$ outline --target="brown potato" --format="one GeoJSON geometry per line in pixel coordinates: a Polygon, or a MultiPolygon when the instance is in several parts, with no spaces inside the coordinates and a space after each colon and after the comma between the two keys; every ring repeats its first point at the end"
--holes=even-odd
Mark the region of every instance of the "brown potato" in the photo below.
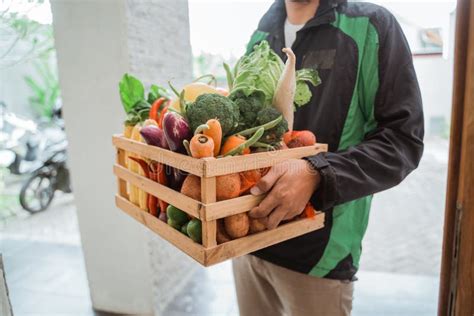
{"type": "Polygon", "coordinates": [[[231,240],[231,238],[227,233],[225,230],[224,223],[223,219],[218,219],[217,222],[217,234],[216,239],[218,244],[221,244],[227,242],[231,240]]]}
{"type": "Polygon", "coordinates": [[[224,218],[224,222],[225,230],[229,236],[233,239],[239,238],[243,237],[247,235],[249,231],[249,218],[247,214],[248,213],[242,213],[234,215],[224,218]]]}
{"type": "Polygon", "coordinates": [[[216,177],[216,197],[217,201],[221,201],[238,197],[240,193],[240,186],[241,186],[239,174],[235,173],[234,174],[230,174],[216,177]]]}
{"type": "Polygon", "coordinates": [[[249,230],[251,234],[260,232],[266,230],[266,227],[265,222],[266,218],[250,218],[249,221],[249,230]]]}
{"type": "Polygon", "coordinates": [[[198,201],[201,201],[201,182],[199,177],[194,175],[188,175],[184,181],[182,186],[181,189],[181,193],[185,195],[198,201]]]}

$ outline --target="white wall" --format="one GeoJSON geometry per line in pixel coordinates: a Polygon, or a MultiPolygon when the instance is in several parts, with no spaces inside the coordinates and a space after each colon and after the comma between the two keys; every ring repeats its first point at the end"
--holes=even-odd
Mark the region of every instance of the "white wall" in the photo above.
{"type": "Polygon", "coordinates": [[[67,135],[70,143],[69,150],[69,157],[87,273],[93,304],[96,309],[115,312],[151,314],[153,310],[152,299],[151,269],[149,263],[149,253],[146,232],[114,207],[114,197],[117,187],[115,179],[112,175],[112,165],[115,152],[111,144],[111,135],[122,130],[123,113],[118,93],[118,82],[123,73],[129,70],[129,65],[124,0],[108,1],[52,1],[55,37],[58,59],[60,83],[62,90],[67,135]]]}
{"type": "Polygon", "coordinates": [[[144,1],[136,0],[98,0],[74,1],[52,0],[52,6],[55,36],[67,134],[70,142],[70,162],[88,278],[93,304],[96,309],[127,314],[150,314],[162,309],[172,296],[186,281],[196,264],[155,236],[115,207],[114,196],[117,189],[116,181],[112,173],[112,166],[115,160],[111,139],[112,134],[121,132],[125,116],[119,98],[118,83],[124,72],[131,73],[143,80],[146,86],[152,83],[164,84],[171,78],[178,86],[190,81],[192,61],[189,34],[187,1],[157,0],[144,1]]]}

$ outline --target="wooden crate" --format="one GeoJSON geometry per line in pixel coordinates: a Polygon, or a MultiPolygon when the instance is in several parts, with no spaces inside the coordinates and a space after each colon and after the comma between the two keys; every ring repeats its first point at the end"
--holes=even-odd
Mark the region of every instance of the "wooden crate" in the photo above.
{"type": "Polygon", "coordinates": [[[113,169],[118,179],[118,193],[115,198],[117,207],[184,252],[203,265],[208,266],[261,249],[324,227],[324,213],[318,212],[315,217],[297,220],[281,225],[274,229],[250,235],[221,244],[217,245],[216,240],[216,220],[232,215],[249,211],[253,207],[259,204],[264,196],[257,196],[247,195],[228,200],[216,202],[216,176],[243,171],[268,167],[291,158],[300,158],[316,154],[327,150],[327,145],[321,144],[305,147],[215,159],[216,158],[197,159],[125,138],[117,134],[113,139],[113,144],[117,150],[117,161],[113,169]],[[176,191],[129,170],[125,166],[125,152],[136,154],[182,170],[200,177],[201,181],[201,201],[194,200],[176,191]],[[202,245],[195,242],[185,235],[128,201],[127,192],[127,182],[171,204],[202,221],[202,245]]]}

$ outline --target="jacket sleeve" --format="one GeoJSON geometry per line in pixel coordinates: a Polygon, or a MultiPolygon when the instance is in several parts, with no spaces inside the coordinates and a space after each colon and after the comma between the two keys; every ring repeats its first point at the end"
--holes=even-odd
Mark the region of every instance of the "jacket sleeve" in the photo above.
{"type": "Polygon", "coordinates": [[[376,126],[374,130],[365,135],[364,139],[361,143],[343,150],[321,154],[307,158],[314,168],[320,171],[322,178],[320,186],[313,196],[311,201],[316,208],[322,210],[327,210],[336,205],[360,198],[392,187],[400,183],[409,173],[417,167],[422,155],[423,148],[424,123],[421,97],[410,50],[401,28],[393,16],[384,17],[384,23],[374,23],[379,35],[379,87],[375,95],[374,110],[374,117],[376,121],[376,126]]]}

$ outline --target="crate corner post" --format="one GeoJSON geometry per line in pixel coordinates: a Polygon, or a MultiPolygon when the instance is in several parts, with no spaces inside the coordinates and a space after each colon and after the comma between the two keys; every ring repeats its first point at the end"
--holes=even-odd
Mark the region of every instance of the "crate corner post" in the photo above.
{"type": "MultiPolygon", "coordinates": [[[[216,202],[216,176],[206,177],[206,171],[208,167],[212,161],[205,158],[204,169],[204,173],[201,179],[201,201],[203,205],[201,206],[205,211],[206,209],[205,205],[216,202]]],[[[202,243],[205,249],[211,248],[216,246],[217,244],[216,238],[217,234],[217,224],[216,220],[207,220],[206,212],[204,211],[203,215],[201,219],[202,223],[202,243]]]]}

